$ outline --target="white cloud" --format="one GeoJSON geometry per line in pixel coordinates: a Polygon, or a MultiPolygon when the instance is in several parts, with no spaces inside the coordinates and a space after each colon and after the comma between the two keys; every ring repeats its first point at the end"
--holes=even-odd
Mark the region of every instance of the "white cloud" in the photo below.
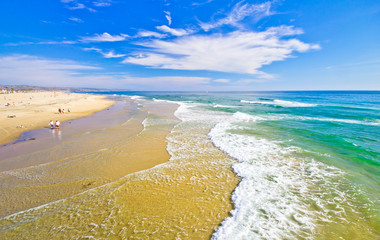
{"type": "Polygon", "coordinates": [[[53,60],[25,55],[14,55],[10,56],[0,57],[0,82],[7,84],[26,84],[44,86],[69,86],[75,83],[79,78],[79,75],[81,71],[99,70],[101,68],[80,64],[72,61],[64,60],[53,60]]]}
{"type": "Polygon", "coordinates": [[[167,35],[165,34],[163,34],[151,31],[143,30],[137,33],[136,37],[148,37],[163,38],[167,37],[167,35]]]}
{"type": "Polygon", "coordinates": [[[214,28],[216,28],[224,25],[228,25],[239,26],[239,22],[245,18],[249,16],[254,17],[256,21],[264,17],[269,16],[273,13],[270,12],[271,2],[267,2],[260,4],[247,4],[249,3],[242,4],[242,1],[235,5],[231,12],[224,17],[212,22],[208,23],[201,23],[200,25],[203,30],[208,31],[214,28]]]}
{"type": "Polygon", "coordinates": [[[68,7],[70,10],[83,9],[87,8],[86,7],[84,4],[80,3],[76,3],[76,4],[70,7],[68,7]]]}
{"type": "Polygon", "coordinates": [[[102,52],[101,51],[101,49],[92,47],[90,48],[83,48],[83,50],[88,51],[102,52]]]}
{"type": "Polygon", "coordinates": [[[115,54],[113,50],[112,50],[107,53],[102,53],[102,55],[106,58],[118,58],[126,56],[125,54],[115,54]]]}
{"type": "Polygon", "coordinates": [[[141,42],[140,45],[147,47],[150,51],[142,52],[136,52],[134,56],[127,57],[122,63],[132,63],[160,69],[195,70],[206,70],[236,73],[256,74],[269,79],[271,76],[259,70],[263,65],[268,65],[275,61],[281,61],[292,56],[292,52],[304,52],[313,49],[319,49],[319,45],[305,43],[293,38],[282,39],[282,37],[301,33],[302,31],[291,26],[281,26],[279,27],[274,27],[262,32],[247,32],[237,31],[224,35],[220,34],[187,36],[168,41],[160,40],[154,40],[147,42],[141,42]]]}
{"type": "Polygon", "coordinates": [[[83,20],[75,17],[70,17],[69,20],[79,23],[83,23],[83,20]]]}
{"type": "Polygon", "coordinates": [[[93,48],[83,48],[83,50],[88,51],[94,51],[99,53],[104,56],[102,57],[109,58],[118,58],[126,56],[125,54],[117,54],[113,51],[115,50],[111,50],[108,52],[104,52],[100,49],[99,48],[95,48],[91,47],[93,48]]]}
{"type": "Polygon", "coordinates": [[[84,42],[111,42],[122,41],[126,40],[129,36],[125,34],[115,35],[110,35],[109,33],[105,32],[104,33],[100,35],[98,34],[93,35],[95,36],[81,37],[81,41],[84,42]]]}
{"type": "Polygon", "coordinates": [[[94,6],[99,7],[106,7],[110,6],[112,1],[110,0],[96,0],[98,1],[94,1],[93,4],[94,6]]]}
{"type": "Polygon", "coordinates": [[[7,43],[3,45],[10,46],[14,46],[31,45],[35,44],[38,45],[48,45],[65,44],[73,44],[77,43],[74,41],[67,40],[63,41],[50,41],[34,42],[27,42],[11,43],[7,43]]]}
{"type": "Polygon", "coordinates": [[[214,1],[215,0],[207,0],[203,2],[193,2],[192,5],[194,6],[198,6],[210,3],[214,1]]]}
{"type": "Polygon", "coordinates": [[[164,11],[164,12],[166,15],[165,16],[168,21],[168,25],[170,26],[172,22],[171,13],[168,11],[164,11]]]}
{"type": "Polygon", "coordinates": [[[92,8],[88,7],[84,4],[79,2],[76,0],[61,0],[62,3],[64,3],[66,8],[72,10],[84,9],[88,10],[92,12],[96,12],[96,10],[92,8]]]}
{"type": "Polygon", "coordinates": [[[42,45],[45,44],[49,45],[64,44],[73,44],[77,43],[74,41],[67,40],[63,41],[49,41],[34,43],[32,44],[38,44],[42,45]]]}
{"type": "Polygon", "coordinates": [[[184,29],[174,29],[169,27],[165,25],[161,25],[163,26],[157,26],[156,28],[161,31],[164,32],[169,33],[174,36],[181,36],[188,35],[192,33],[191,31],[188,31],[184,29]]]}
{"type": "Polygon", "coordinates": [[[216,79],[214,80],[213,81],[213,82],[222,83],[228,83],[231,81],[227,79],[216,79]]]}
{"type": "Polygon", "coordinates": [[[97,67],[66,60],[55,60],[26,55],[13,55],[0,57],[0,82],[3,84],[22,84],[40,86],[71,87],[81,87],[118,88],[138,90],[177,90],[190,89],[197,90],[202,89],[210,83],[211,79],[203,77],[167,76],[155,77],[133,77],[125,74],[115,73],[101,73],[102,69],[97,67]]]}

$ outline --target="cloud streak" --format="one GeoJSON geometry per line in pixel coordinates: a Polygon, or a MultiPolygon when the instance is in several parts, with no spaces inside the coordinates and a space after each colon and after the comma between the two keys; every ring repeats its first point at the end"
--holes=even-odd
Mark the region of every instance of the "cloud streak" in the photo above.
{"type": "Polygon", "coordinates": [[[166,15],[165,16],[168,21],[168,22],[169,27],[172,23],[171,13],[168,11],[164,11],[164,12],[166,15]]]}
{"type": "MultiPolygon", "coordinates": [[[[13,55],[0,58],[0,81],[4,83],[13,84],[27,84],[34,85],[37,83],[42,86],[69,86],[75,84],[75,81],[79,79],[80,73],[83,71],[90,71],[99,70],[99,67],[89,66],[66,60],[54,60],[25,55],[13,55]]],[[[80,82],[76,83],[80,85],[80,82]]]]}
{"type": "Polygon", "coordinates": [[[197,90],[202,89],[210,83],[211,79],[206,77],[168,76],[142,77],[135,77],[119,73],[104,73],[102,68],[67,60],[57,59],[48,59],[34,56],[24,55],[12,55],[0,57],[0,82],[4,84],[17,84],[36,85],[37,82],[39,86],[72,87],[97,87],[101,86],[109,88],[117,88],[137,90],[173,90],[190,89],[197,90]]]}
{"type": "Polygon", "coordinates": [[[156,28],[161,31],[164,32],[169,33],[174,36],[182,36],[191,34],[193,32],[183,29],[177,29],[171,28],[165,25],[161,25],[163,26],[157,26],[156,28]]]}
{"type": "Polygon", "coordinates": [[[126,40],[129,36],[127,34],[113,35],[108,34],[110,33],[105,32],[102,34],[96,34],[93,36],[91,36],[81,37],[81,42],[113,42],[122,41],[126,40]]]}
{"type": "Polygon", "coordinates": [[[91,12],[95,12],[97,11],[93,8],[87,6],[92,4],[95,7],[107,7],[111,6],[112,0],[103,0],[89,1],[71,0],[61,0],[62,3],[64,3],[65,7],[70,10],[74,10],[85,9],[91,12]]]}
{"type": "Polygon", "coordinates": [[[142,30],[140,31],[139,31],[135,37],[136,38],[147,38],[151,37],[158,38],[164,38],[168,36],[165,34],[163,34],[156,32],[146,30],[142,30]]]}
{"type": "Polygon", "coordinates": [[[75,17],[70,17],[69,20],[79,23],[83,23],[83,20],[75,17]]]}
{"type": "Polygon", "coordinates": [[[96,0],[98,1],[94,1],[93,4],[94,6],[99,7],[106,7],[110,6],[112,1],[110,0],[96,0]]]}
{"type": "Polygon", "coordinates": [[[271,76],[259,70],[262,66],[270,64],[275,61],[281,61],[287,58],[293,57],[291,53],[298,52],[305,52],[314,49],[320,49],[319,45],[313,44],[308,44],[294,38],[282,38],[285,37],[301,34],[302,30],[290,26],[270,27],[266,31],[260,32],[249,32],[237,31],[226,34],[197,35],[181,37],[174,40],[154,40],[147,42],[140,42],[140,45],[147,47],[150,51],[137,52],[133,55],[126,58],[122,63],[131,63],[159,69],[192,70],[204,70],[235,73],[256,74],[269,79],[271,76]]]}
{"type": "Polygon", "coordinates": [[[239,22],[249,16],[253,16],[256,22],[257,21],[263,18],[271,15],[272,13],[270,12],[271,2],[268,2],[260,4],[250,4],[240,2],[234,6],[230,13],[226,14],[226,16],[217,20],[215,20],[209,23],[201,23],[200,25],[203,30],[208,31],[215,28],[220,27],[224,25],[230,25],[240,27],[239,22]]]}
{"type": "Polygon", "coordinates": [[[83,50],[88,51],[94,51],[101,54],[103,57],[108,58],[120,58],[126,56],[125,54],[117,54],[113,51],[115,50],[111,50],[108,52],[103,52],[101,49],[97,48],[83,48],[83,50]]]}

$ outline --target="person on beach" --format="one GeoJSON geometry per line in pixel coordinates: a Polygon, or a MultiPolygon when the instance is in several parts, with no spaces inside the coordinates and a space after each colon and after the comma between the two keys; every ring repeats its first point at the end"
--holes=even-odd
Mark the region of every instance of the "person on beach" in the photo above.
{"type": "Polygon", "coordinates": [[[60,122],[57,120],[55,123],[55,127],[58,128],[60,127],[60,122]]]}
{"type": "Polygon", "coordinates": [[[53,120],[50,120],[50,126],[52,130],[54,128],[54,124],[53,120]]]}
{"type": "Polygon", "coordinates": [[[65,111],[64,108],[63,110],[62,108],[62,115],[65,111]]]}
{"type": "Polygon", "coordinates": [[[59,108],[58,111],[60,113],[63,111],[59,108]]]}

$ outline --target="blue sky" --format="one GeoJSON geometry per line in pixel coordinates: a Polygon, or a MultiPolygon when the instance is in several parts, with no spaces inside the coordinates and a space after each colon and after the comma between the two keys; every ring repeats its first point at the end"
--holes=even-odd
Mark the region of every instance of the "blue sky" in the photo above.
{"type": "Polygon", "coordinates": [[[0,84],[23,84],[44,86],[112,88],[136,90],[223,90],[380,90],[380,0],[301,1],[283,1],[185,0],[145,0],[133,1],[111,0],[15,0],[0,2],[0,84]]]}

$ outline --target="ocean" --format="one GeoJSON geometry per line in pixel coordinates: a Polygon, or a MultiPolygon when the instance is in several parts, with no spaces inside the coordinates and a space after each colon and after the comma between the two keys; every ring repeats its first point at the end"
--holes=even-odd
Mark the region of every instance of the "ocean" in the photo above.
{"type": "MultiPolygon", "coordinates": [[[[207,136],[214,145],[236,160],[232,167],[241,180],[231,197],[234,205],[229,217],[224,220],[211,238],[215,239],[378,239],[380,235],[380,91],[296,91],[294,92],[163,92],[105,92],[104,94],[133,96],[133,98],[142,98],[175,102],[181,104],[176,113],[178,119],[201,125],[213,125],[207,136]]],[[[179,147],[175,139],[168,138],[168,152],[174,157],[179,147]]],[[[194,151],[208,151],[200,146],[181,144],[181,148],[194,148],[194,151]]]]}

